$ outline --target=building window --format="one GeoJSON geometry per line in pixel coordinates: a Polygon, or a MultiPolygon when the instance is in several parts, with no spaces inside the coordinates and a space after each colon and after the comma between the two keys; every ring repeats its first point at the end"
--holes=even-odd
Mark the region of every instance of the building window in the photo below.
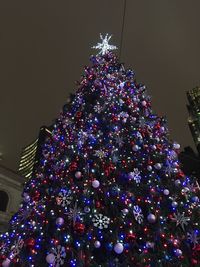
{"type": "Polygon", "coordinates": [[[8,195],[5,191],[1,191],[0,189],[0,211],[5,212],[6,212],[7,207],[9,199],[8,195]]]}

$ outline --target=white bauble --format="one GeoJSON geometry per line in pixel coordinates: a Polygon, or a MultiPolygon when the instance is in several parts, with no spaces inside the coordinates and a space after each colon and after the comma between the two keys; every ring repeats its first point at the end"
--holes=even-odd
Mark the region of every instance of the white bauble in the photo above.
{"type": "Polygon", "coordinates": [[[130,211],[126,208],[125,207],[122,211],[123,215],[127,215],[129,212],[130,211]]]}
{"type": "Polygon", "coordinates": [[[56,220],[56,224],[59,226],[62,226],[64,223],[64,219],[62,217],[58,217],[56,220]]]}
{"type": "Polygon", "coordinates": [[[148,242],[150,241],[146,242],[146,247],[149,248],[154,248],[155,244],[154,242],[148,242]]]}
{"type": "Polygon", "coordinates": [[[27,204],[30,200],[30,196],[26,193],[25,192],[23,199],[27,204]]]}
{"type": "Polygon", "coordinates": [[[156,216],[155,215],[150,213],[147,217],[147,220],[151,223],[155,223],[156,219],[156,216]]]}
{"type": "Polygon", "coordinates": [[[170,194],[168,193],[170,193],[168,189],[164,189],[163,193],[165,194],[163,195],[167,195],[166,196],[170,194]]]}
{"type": "Polygon", "coordinates": [[[162,168],[162,164],[161,163],[157,163],[153,166],[158,170],[160,170],[162,168]]]}
{"type": "Polygon", "coordinates": [[[152,166],[150,165],[148,165],[147,168],[148,171],[152,171],[152,166]]]}
{"type": "Polygon", "coordinates": [[[134,145],[132,148],[132,150],[136,152],[137,151],[139,150],[139,146],[138,145],[134,145]]]}
{"type": "Polygon", "coordinates": [[[2,263],[2,267],[8,267],[9,266],[11,261],[9,260],[11,259],[6,258],[2,263]]]}
{"type": "Polygon", "coordinates": [[[97,240],[94,242],[94,247],[96,248],[100,248],[101,244],[101,242],[97,240]]]}
{"type": "Polygon", "coordinates": [[[75,177],[78,179],[81,178],[82,174],[80,171],[78,171],[75,173],[75,177]]]}
{"type": "Polygon", "coordinates": [[[51,253],[47,255],[46,258],[47,263],[52,264],[54,263],[55,259],[55,255],[52,253],[51,253]]]}
{"type": "Polygon", "coordinates": [[[180,149],[180,144],[176,143],[174,143],[173,146],[174,149],[180,149]]]}
{"type": "Polygon", "coordinates": [[[114,251],[118,254],[121,254],[123,252],[124,248],[123,244],[121,243],[116,243],[114,247],[114,251]]]}
{"type": "Polygon", "coordinates": [[[176,181],[175,179],[175,184],[176,186],[180,186],[181,184],[181,182],[178,178],[176,181]]]}
{"type": "Polygon", "coordinates": [[[172,207],[175,208],[178,206],[178,203],[175,201],[172,202],[172,207]]]}
{"type": "Polygon", "coordinates": [[[178,249],[175,249],[175,254],[178,258],[179,257],[182,255],[182,250],[178,249]]]}
{"type": "Polygon", "coordinates": [[[98,180],[94,180],[93,182],[92,180],[92,184],[93,188],[98,188],[100,186],[100,182],[98,180]]]}

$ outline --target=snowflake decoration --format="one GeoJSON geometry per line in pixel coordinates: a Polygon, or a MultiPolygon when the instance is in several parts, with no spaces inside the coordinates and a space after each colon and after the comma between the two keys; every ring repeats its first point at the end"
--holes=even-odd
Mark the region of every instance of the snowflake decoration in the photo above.
{"type": "Polygon", "coordinates": [[[198,231],[197,230],[195,231],[195,230],[187,233],[188,239],[193,245],[193,247],[194,249],[199,242],[200,238],[198,235],[198,231]]]}
{"type": "Polygon", "coordinates": [[[14,242],[13,246],[11,247],[11,251],[10,258],[12,259],[16,257],[20,252],[24,244],[24,242],[20,237],[18,240],[14,242]]]}
{"type": "Polygon", "coordinates": [[[81,148],[83,146],[86,141],[88,137],[88,133],[83,131],[81,131],[78,135],[78,144],[81,148]]]}
{"type": "Polygon", "coordinates": [[[20,209],[16,215],[15,214],[13,218],[12,216],[12,220],[10,222],[11,226],[14,228],[16,227],[28,218],[31,213],[33,209],[31,208],[30,207],[28,204],[26,209],[20,208],[20,209]]]}
{"type": "Polygon", "coordinates": [[[173,150],[170,150],[168,156],[169,160],[176,160],[178,156],[177,157],[177,153],[173,150]]]}
{"type": "Polygon", "coordinates": [[[117,49],[117,47],[113,45],[109,45],[108,43],[110,40],[112,36],[111,34],[110,37],[107,33],[103,39],[102,33],[101,35],[100,33],[100,38],[102,42],[103,43],[97,43],[97,45],[92,47],[94,49],[98,49],[100,50],[98,54],[99,55],[104,55],[110,51],[113,50],[117,49]]]}
{"type": "Polygon", "coordinates": [[[175,216],[172,218],[173,223],[174,222],[176,222],[176,226],[179,226],[180,225],[185,232],[185,226],[189,225],[188,224],[188,221],[190,221],[190,218],[189,217],[185,217],[185,213],[183,212],[181,215],[178,211],[178,213],[173,215],[175,216]]]}
{"type": "Polygon", "coordinates": [[[165,173],[166,174],[170,176],[171,176],[171,175],[173,172],[174,171],[171,163],[167,160],[166,162],[165,173]]]}
{"type": "Polygon", "coordinates": [[[109,217],[102,215],[104,214],[98,214],[94,215],[94,218],[92,219],[94,226],[100,229],[108,228],[108,226],[110,222],[110,218],[107,218],[109,217]]]}
{"type": "Polygon", "coordinates": [[[71,203],[72,199],[73,199],[71,195],[71,191],[69,189],[69,191],[62,189],[64,190],[61,190],[56,198],[56,200],[57,204],[63,207],[65,207],[71,203]]]}
{"type": "Polygon", "coordinates": [[[0,255],[4,255],[6,252],[7,247],[6,246],[6,242],[5,244],[4,242],[0,244],[0,255]]]}
{"type": "Polygon", "coordinates": [[[118,135],[115,139],[116,143],[120,146],[118,147],[122,147],[124,143],[123,138],[119,136],[118,135]]]}
{"type": "Polygon", "coordinates": [[[191,192],[195,192],[200,191],[200,188],[198,182],[196,181],[197,182],[193,183],[188,182],[187,185],[187,189],[188,187],[191,192]]]}
{"type": "Polygon", "coordinates": [[[100,113],[103,109],[103,107],[99,104],[98,104],[94,106],[94,110],[95,112],[100,113]]]}
{"type": "Polygon", "coordinates": [[[136,221],[140,224],[142,223],[144,219],[144,214],[143,216],[141,208],[137,205],[136,204],[133,208],[133,213],[136,221]]]}
{"type": "Polygon", "coordinates": [[[119,157],[117,153],[115,151],[112,155],[112,159],[113,163],[117,163],[119,161],[119,157]]]}
{"type": "Polygon", "coordinates": [[[139,126],[140,128],[144,128],[146,124],[146,121],[142,116],[139,121],[139,126]]]}
{"type": "Polygon", "coordinates": [[[136,134],[136,136],[137,138],[142,140],[143,139],[142,134],[138,131],[136,134]]]}
{"type": "Polygon", "coordinates": [[[53,253],[55,257],[53,264],[54,267],[59,267],[64,264],[64,263],[66,256],[66,252],[65,247],[64,247],[60,245],[59,244],[56,248],[52,248],[51,253],[53,253]]]}
{"type": "Polygon", "coordinates": [[[138,168],[134,168],[134,171],[129,173],[130,177],[138,184],[141,182],[141,178],[140,171],[139,172],[138,168]]]}
{"type": "Polygon", "coordinates": [[[84,214],[85,213],[81,213],[80,208],[77,207],[77,201],[74,206],[74,208],[70,208],[68,213],[67,214],[69,219],[73,221],[73,225],[75,225],[77,219],[81,217],[80,216],[84,214]]]}
{"type": "Polygon", "coordinates": [[[107,153],[101,149],[96,151],[95,152],[95,156],[99,157],[101,159],[105,158],[107,155],[107,153]]]}

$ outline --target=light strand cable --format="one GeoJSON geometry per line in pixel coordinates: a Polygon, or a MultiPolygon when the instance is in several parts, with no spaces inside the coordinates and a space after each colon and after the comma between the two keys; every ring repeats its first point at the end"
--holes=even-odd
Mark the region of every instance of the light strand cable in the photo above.
{"type": "Polygon", "coordinates": [[[119,59],[121,60],[122,47],[123,43],[124,30],[125,22],[126,8],[127,0],[124,0],[124,4],[123,13],[122,22],[121,35],[120,44],[119,59]]]}

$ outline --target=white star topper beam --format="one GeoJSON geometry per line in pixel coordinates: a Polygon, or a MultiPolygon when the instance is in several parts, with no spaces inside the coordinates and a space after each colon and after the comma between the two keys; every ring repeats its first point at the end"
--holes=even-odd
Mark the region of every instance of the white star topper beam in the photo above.
{"type": "Polygon", "coordinates": [[[109,51],[117,49],[117,47],[113,45],[111,45],[108,43],[112,36],[111,34],[110,37],[107,33],[104,38],[101,33],[100,36],[100,37],[102,41],[102,43],[97,43],[97,45],[92,47],[94,49],[98,49],[100,50],[98,54],[99,55],[104,55],[109,51]]]}

